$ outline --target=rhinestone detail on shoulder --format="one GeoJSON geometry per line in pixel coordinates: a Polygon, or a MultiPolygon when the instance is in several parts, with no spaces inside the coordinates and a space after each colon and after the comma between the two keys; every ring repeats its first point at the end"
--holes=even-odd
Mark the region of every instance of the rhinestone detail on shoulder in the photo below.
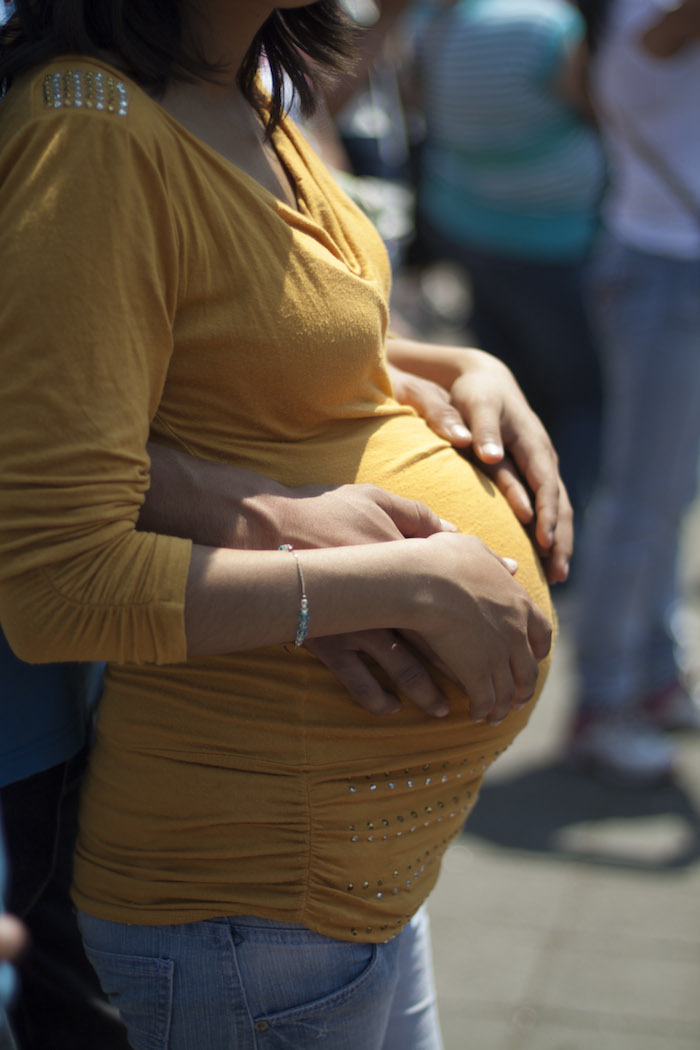
{"type": "Polygon", "coordinates": [[[47,108],[58,109],[62,108],[93,109],[123,117],[128,113],[128,96],[125,84],[108,73],[76,70],[69,70],[45,75],[43,83],[43,91],[44,103],[47,108]]]}

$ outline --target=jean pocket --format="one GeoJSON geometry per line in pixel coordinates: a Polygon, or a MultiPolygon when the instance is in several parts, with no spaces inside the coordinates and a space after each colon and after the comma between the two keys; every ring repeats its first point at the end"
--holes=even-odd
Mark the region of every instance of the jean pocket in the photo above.
{"type": "Polygon", "coordinates": [[[380,1031],[396,980],[396,968],[392,965],[394,945],[335,942],[319,970],[320,959],[308,960],[302,947],[298,946],[283,980],[268,984],[265,992],[261,976],[268,968],[260,956],[254,963],[257,973],[252,974],[246,960],[246,951],[238,949],[240,974],[260,1047],[306,1048],[321,1042],[338,1050],[348,1047],[367,1047],[376,1045],[376,1031],[380,1031]]]}
{"type": "Polygon", "coordinates": [[[167,1050],[171,1023],[174,962],[168,959],[108,953],[85,945],[86,954],[97,973],[104,992],[117,1010],[127,1028],[130,1046],[135,1050],[167,1050]]]}

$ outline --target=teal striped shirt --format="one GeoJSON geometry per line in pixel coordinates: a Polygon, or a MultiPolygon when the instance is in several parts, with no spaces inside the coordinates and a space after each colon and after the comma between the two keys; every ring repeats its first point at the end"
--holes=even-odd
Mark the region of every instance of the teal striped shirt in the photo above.
{"type": "Polygon", "coordinates": [[[415,24],[427,129],[422,165],[421,207],[433,226],[455,239],[482,249],[544,259],[575,258],[586,250],[594,229],[604,170],[602,151],[596,134],[557,93],[556,80],[569,54],[582,39],[584,28],[580,13],[564,0],[462,0],[450,9],[423,8],[415,24]]]}

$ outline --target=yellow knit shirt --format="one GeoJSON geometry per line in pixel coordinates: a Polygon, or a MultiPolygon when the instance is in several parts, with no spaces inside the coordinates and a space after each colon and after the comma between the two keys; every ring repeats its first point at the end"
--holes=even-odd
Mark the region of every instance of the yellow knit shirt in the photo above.
{"type": "Polygon", "coordinates": [[[497,728],[471,724],[466,697],[452,690],[452,715],[430,720],[408,702],[397,716],[380,719],[358,708],[324,667],[303,650],[288,655],[281,647],[186,663],[183,608],[190,542],[134,530],[148,480],[148,436],[191,453],[260,471],[288,485],[316,482],[370,482],[429,504],[436,512],[520,563],[518,577],[550,615],[548,590],[532,546],[504,500],[483,476],[392,397],[384,359],[390,269],[379,238],[289,122],[275,132],[274,144],[297,186],[299,211],[285,205],[186,131],[139,88],[107,66],[66,58],[17,81],[0,104],[0,355],[3,365],[0,398],[0,619],[19,655],[31,660],[108,659],[97,741],[85,790],[75,877],[75,901],[93,915],[124,922],[162,924],[244,913],[297,922],[339,939],[386,940],[400,930],[434,885],[442,855],[474,804],[484,769],[526,723],[528,711],[513,713],[497,728]]]}

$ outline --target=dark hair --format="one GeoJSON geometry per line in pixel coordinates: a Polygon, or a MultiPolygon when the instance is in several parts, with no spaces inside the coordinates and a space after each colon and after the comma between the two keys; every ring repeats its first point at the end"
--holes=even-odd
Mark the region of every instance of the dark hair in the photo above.
{"type": "MultiPolygon", "coordinates": [[[[25,70],[64,54],[80,54],[100,59],[115,56],[121,69],[140,84],[158,95],[171,80],[215,79],[223,68],[184,48],[181,39],[181,9],[186,0],[15,0],[15,12],[0,32],[0,82],[7,82],[25,70]]],[[[264,115],[268,136],[279,121],[284,106],[283,89],[286,74],[303,113],[312,113],[314,106],[313,82],[325,79],[332,73],[350,71],[354,55],[356,30],[337,0],[320,0],[306,7],[273,11],[254,39],[239,70],[239,87],[250,103],[264,115]],[[264,105],[255,80],[262,57],[268,61],[272,85],[270,102],[264,105]]]]}

